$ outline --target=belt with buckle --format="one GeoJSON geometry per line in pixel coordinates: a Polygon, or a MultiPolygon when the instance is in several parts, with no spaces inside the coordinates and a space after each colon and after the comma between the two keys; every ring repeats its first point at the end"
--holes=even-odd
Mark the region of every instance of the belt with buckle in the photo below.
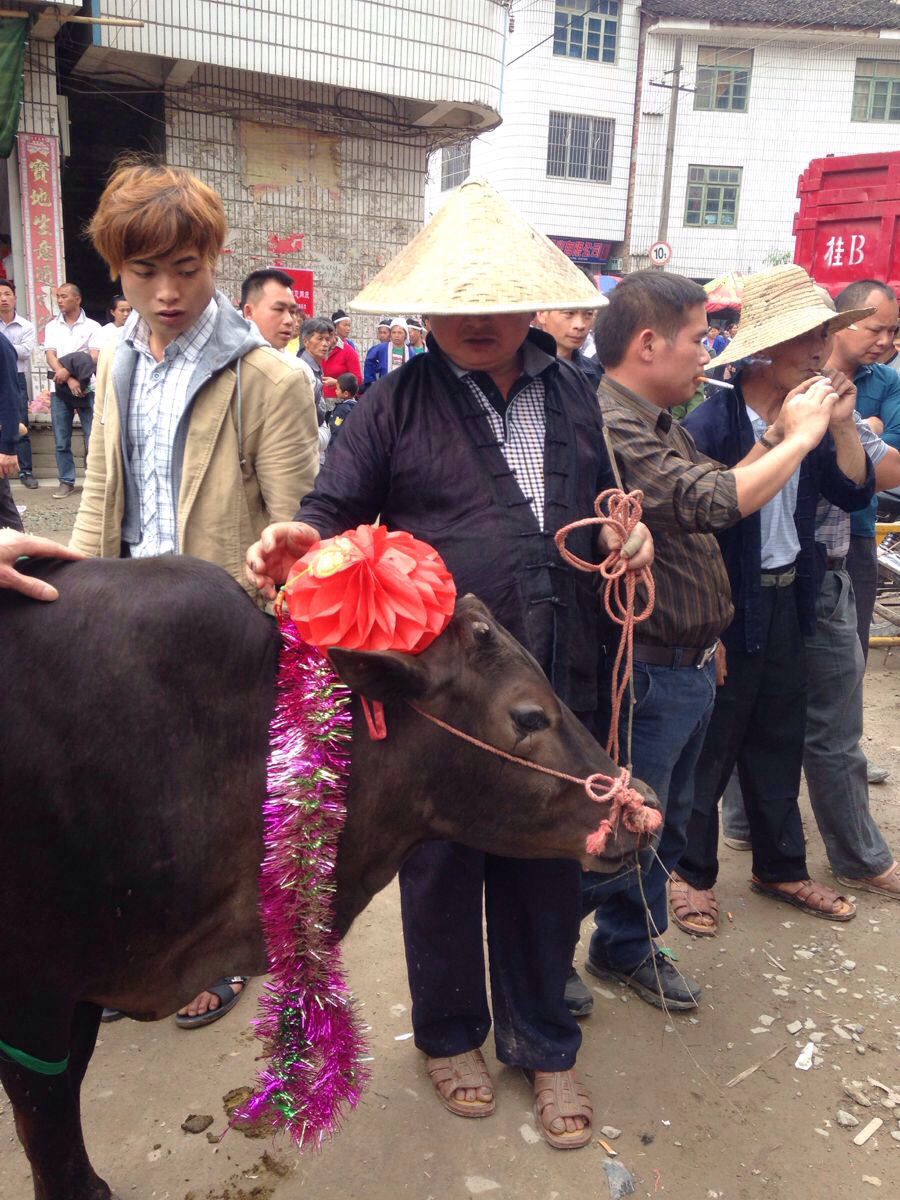
{"type": "Polygon", "coordinates": [[[841,571],[845,569],[847,559],[845,554],[844,556],[826,556],[826,569],[832,571],[841,571]]]}
{"type": "Polygon", "coordinates": [[[707,647],[679,647],[663,646],[635,641],[633,648],[633,657],[635,662],[653,665],[671,667],[675,665],[684,666],[694,666],[701,670],[715,654],[718,641],[707,647]]]}
{"type": "Polygon", "coordinates": [[[761,574],[761,586],[768,587],[784,588],[793,584],[796,578],[796,567],[792,565],[779,571],[763,571],[761,574]]]}

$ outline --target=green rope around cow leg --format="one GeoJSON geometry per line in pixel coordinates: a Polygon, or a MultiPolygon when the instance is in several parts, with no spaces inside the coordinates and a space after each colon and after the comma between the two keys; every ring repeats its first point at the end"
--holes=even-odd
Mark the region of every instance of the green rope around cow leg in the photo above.
{"type": "Polygon", "coordinates": [[[12,1046],[0,1039],[0,1054],[26,1069],[39,1074],[49,1076],[55,1076],[64,1073],[68,1067],[69,1059],[68,1055],[61,1061],[49,1061],[38,1058],[12,1046]]]}

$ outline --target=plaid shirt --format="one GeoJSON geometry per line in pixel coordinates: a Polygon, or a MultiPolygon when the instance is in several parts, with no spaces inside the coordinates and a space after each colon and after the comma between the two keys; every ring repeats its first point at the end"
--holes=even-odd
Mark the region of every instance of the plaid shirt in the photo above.
{"type": "Polygon", "coordinates": [[[216,302],[213,298],[196,323],[166,346],[162,361],[155,360],[149,345],[150,330],[146,321],[136,312],[126,322],[123,337],[138,354],[131,386],[126,429],[128,453],[140,500],[141,540],[130,547],[131,557],[144,557],[177,552],[177,499],[172,493],[172,457],[177,427],[186,407],[190,380],[201,353],[212,336],[217,314],[216,302]]]}
{"type": "MultiPolygon", "coordinates": [[[[817,508],[815,530],[816,541],[824,544],[826,553],[829,558],[845,558],[849,550],[851,533],[851,518],[849,514],[833,505],[823,497],[820,497],[817,508]]],[[[863,448],[874,468],[880,462],[889,447],[870,427],[860,416],[858,412],[854,411],[854,418],[863,448]]]]}
{"type": "Polygon", "coordinates": [[[540,528],[544,530],[544,512],[545,386],[540,374],[552,360],[527,342],[523,347],[523,374],[510,391],[510,398],[506,407],[491,377],[482,372],[464,372],[451,363],[457,375],[461,378],[484,411],[500,450],[516,478],[520,490],[529,503],[540,528]]]}

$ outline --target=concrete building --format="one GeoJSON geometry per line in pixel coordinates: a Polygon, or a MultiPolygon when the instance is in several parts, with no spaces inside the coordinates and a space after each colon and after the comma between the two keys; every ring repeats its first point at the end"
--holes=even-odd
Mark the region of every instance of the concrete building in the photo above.
{"type": "Polygon", "coordinates": [[[897,148],[900,117],[900,5],[889,0],[848,3],[840,0],[575,0],[511,0],[501,105],[502,125],[433,156],[425,207],[434,210],[443,190],[471,171],[487,176],[528,217],[590,272],[648,267],[650,246],[661,239],[672,248],[668,268],[705,281],[732,268],[748,272],[790,257],[798,175],[813,157],[897,148]]]}
{"type": "Polygon", "coordinates": [[[82,234],[114,160],[124,151],[147,151],[198,173],[223,195],[231,228],[219,283],[234,298],[245,273],[271,263],[313,271],[314,311],[324,314],[345,303],[421,226],[427,157],[435,147],[497,124],[506,12],[504,0],[331,0],[327,6],[298,0],[91,0],[84,4],[27,5],[40,18],[30,31],[24,64],[25,95],[18,126],[18,145],[0,173],[0,199],[9,211],[16,274],[28,284],[23,310],[44,325],[52,286],[69,277],[81,285],[89,314],[100,317],[114,288],[82,234]],[[28,184],[26,161],[47,180],[46,197],[28,184]],[[32,205],[32,193],[47,200],[46,212],[32,205]],[[89,20],[75,24],[59,19],[74,14],[89,20]]]}

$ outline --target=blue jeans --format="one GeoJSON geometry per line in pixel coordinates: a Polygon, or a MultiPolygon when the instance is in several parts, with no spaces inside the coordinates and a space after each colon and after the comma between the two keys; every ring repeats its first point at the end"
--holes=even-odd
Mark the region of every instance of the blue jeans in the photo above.
{"type": "MultiPolygon", "coordinates": [[[[667,927],[666,875],[676,867],[686,842],[686,832],[692,809],[695,767],[700,754],[715,701],[715,663],[713,659],[703,667],[681,666],[664,667],[638,663],[634,665],[635,702],[632,735],[633,774],[654,789],[666,816],[657,853],[663,864],[647,855],[642,855],[643,889],[632,874],[610,885],[607,877],[591,872],[582,873],[583,915],[595,910],[595,929],[588,954],[593,961],[619,969],[635,966],[646,958],[651,948],[643,896],[651,915],[651,934],[663,933],[667,927]]],[[[627,746],[627,713],[621,720],[620,745],[627,746]]]]}
{"type": "Polygon", "coordinates": [[[86,462],[93,414],[93,393],[87,393],[83,398],[84,403],[75,408],[72,407],[54,393],[51,399],[51,419],[55,442],[55,449],[59,482],[75,486],[75,463],[71,448],[71,439],[75,412],[77,411],[83,430],[86,462]]]}
{"type": "Polygon", "coordinates": [[[25,426],[27,432],[20,437],[17,446],[17,452],[20,475],[30,475],[32,471],[32,447],[28,427],[29,418],[28,409],[29,398],[26,379],[23,373],[17,371],[17,381],[19,392],[17,405],[19,422],[25,426]]]}

